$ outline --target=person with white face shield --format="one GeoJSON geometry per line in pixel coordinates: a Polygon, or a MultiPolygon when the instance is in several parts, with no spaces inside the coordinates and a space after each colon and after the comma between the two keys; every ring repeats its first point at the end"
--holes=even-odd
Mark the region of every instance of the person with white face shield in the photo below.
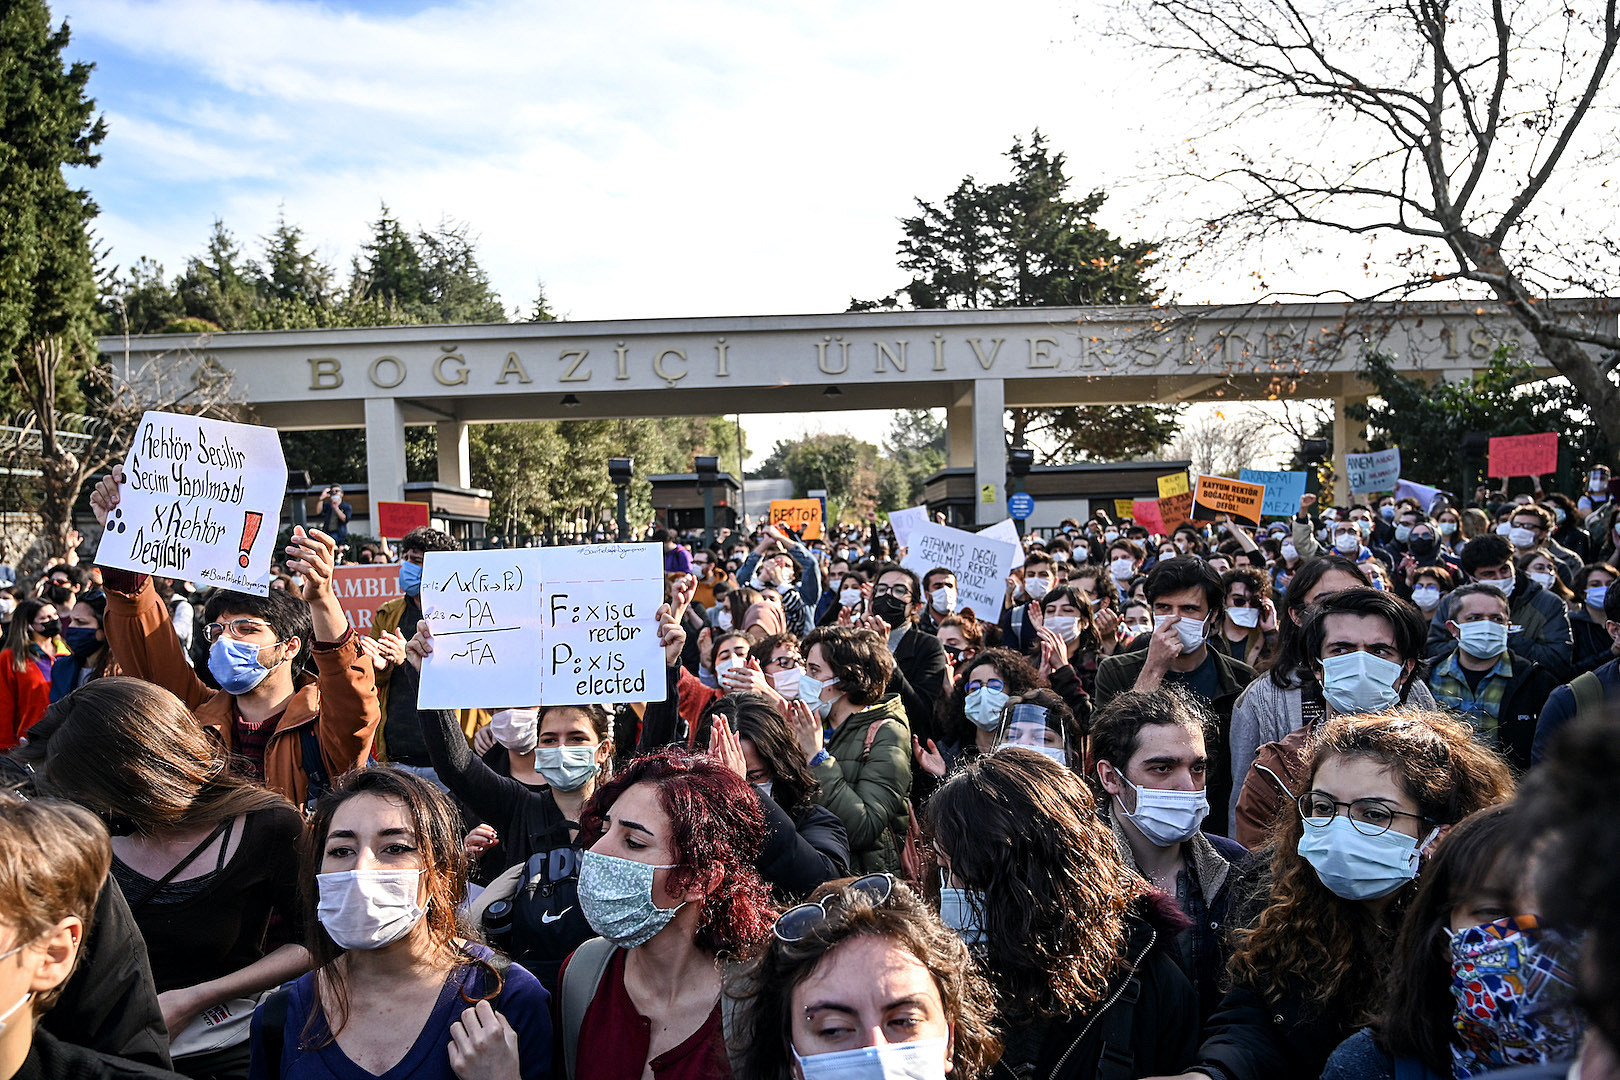
{"type": "Polygon", "coordinates": [[[1081,767],[1085,740],[1073,714],[1058,695],[1042,687],[1011,699],[1004,709],[996,737],[996,747],[1022,745],[1076,771],[1081,767]]]}
{"type": "Polygon", "coordinates": [[[318,804],[301,870],[313,887],[306,890],[306,937],[315,968],[273,995],[254,1018],[252,1039],[256,1078],[302,1080],[341,1075],[405,1073],[440,1080],[488,1076],[541,1080],[551,1074],[552,1033],[548,994],[531,973],[458,933],[457,906],[467,886],[458,812],[435,786],[403,770],[376,768],[354,772],[318,804]]]}
{"type": "Polygon", "coordinates": [[[1177,941],[1177,959],[1198,992],[1201,1019],[1207,1019],[1219,1003],[1229,944],[1225,932],[1234,880],[1249,860],[1249,852],[1235,841],[1201,831],[1208,814],[1206,732],[1213,729],[1213,716],[1191,696],[1171,686],[1148,693],[1124,692],[1094,717],[1089,738],[1095,781],[1107,797],[1103,810],[1128,865],[1177,904],[1192,925],[1177,941]]]}
{"type": "Polygon", "coordinates": [[[1516,768],[1528,770],[1539,712],[1560,682],[1541,666],[1509,650],[1509,600],[1496,588],[1475,582],[1458,588],[1449,597],[1452,616],[1448,624],[1457,641],[1457,649],[1437,662],[1427,682],[1438,703],[1463,715],[1475,728],[1478,738],[1504,755],[1516,768]]]}

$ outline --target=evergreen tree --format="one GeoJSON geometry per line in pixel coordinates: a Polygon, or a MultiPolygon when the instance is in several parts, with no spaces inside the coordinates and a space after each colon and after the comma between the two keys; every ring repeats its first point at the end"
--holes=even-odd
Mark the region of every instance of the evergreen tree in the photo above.
{"type": "Polygon", "coordinates": [[[426,292],[421,258],[411,237],[391,214],[386,204],[382,204],[380,217],[373,225],[373,239],[362,248],[364,262],[357,260],[351,283],[351,294],[378,300],[391,307],[414,312],[424,304],[426,292]]]}

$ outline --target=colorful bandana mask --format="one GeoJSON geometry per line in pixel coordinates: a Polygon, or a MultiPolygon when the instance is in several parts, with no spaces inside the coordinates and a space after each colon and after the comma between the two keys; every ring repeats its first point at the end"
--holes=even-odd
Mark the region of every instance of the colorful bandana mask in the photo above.
{"type": "Polygon", "coordinates": [[[1543,928],[1535,916],[1518,916],[1450,933],[1456,1041],[1453,1046],[1454,1075],[1462,1079],[1513,1066],[1557,1062],[1574,1058],[1579,1050],[1584,1025],[1575,1010],[1574,966],[1577,954],[1569,941],[1557,932],[1543,928]]]}

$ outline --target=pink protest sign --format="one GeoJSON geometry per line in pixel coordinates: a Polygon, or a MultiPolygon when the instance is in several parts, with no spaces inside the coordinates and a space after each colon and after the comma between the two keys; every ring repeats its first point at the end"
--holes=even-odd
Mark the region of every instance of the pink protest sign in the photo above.
{"type": "Polygon", "coordinates": [[[1541,433],[1529,435],[1494,437],[1489,440],[1489,460],[1487,474],[1492,477],[1540,476],[1557,471],[1558,433],[1541,433]]]}

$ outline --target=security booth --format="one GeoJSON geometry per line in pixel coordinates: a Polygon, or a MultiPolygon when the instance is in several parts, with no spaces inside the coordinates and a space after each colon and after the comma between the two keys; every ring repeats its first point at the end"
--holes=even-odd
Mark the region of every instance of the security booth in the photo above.
{"type": "Polygon", "coordinates": [[[741,486],[730,472],[711,473],[687,473],[652,475],[648,477],[651,487],[651,501],[657,523],[684,535],[701,533],[705,528],[705,489],[711,491],[715,528],[738,529],[741,486]]]}
{"type": "MultiPolygon", "coordinates": [[[[1014,489],[1021,478],[1023,491],[1034,499],[1034,508],[1026,523],[1027,531],[1046,536],[1055,531],[1066,517],[1084,521],[1097,509],[1104,509],[1112,521],[1121,518],[1116,501],[1158,498],[1157,478],[1172,473],[1185,473],[1191,463],[1185,460],[1106,463],[1077,463],[1029,467],[1027,474],[1008,485],[1014,489]]],[[[984,492],[977,487],[973,467],[948,467],[933,474],[925,481],[924,498],[930,515],[944,513],[949,526],[974,530],[984,492]]],[[[999,516],[1008,516],[1004,500],[999,516]]]]}

